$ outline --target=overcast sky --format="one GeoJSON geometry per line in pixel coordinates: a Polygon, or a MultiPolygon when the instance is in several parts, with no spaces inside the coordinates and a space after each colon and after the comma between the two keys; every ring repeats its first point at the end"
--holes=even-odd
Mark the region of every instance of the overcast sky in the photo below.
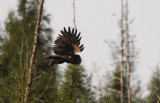
{"type": "MultiPolygon", "coordinates": [[[[76,0],[76,22],[78,30],[82,33],[82,43],[84,43],[85,47],[84,51],[80,54],[83,60],[82,64],[87,68],[88,73],[93,73],[94,78],[93,80],[96,85],[98,83],[96,79],[101,80],[101,82],[105,81],[104,77],[107,70],[114,69],[110,67],[111,62],[110,57],[110,53],[109,49],[103,40],[118,40],[118,35],[120,31],[118,27],[118,23],[120,12],[120,0],[76,0]],[[117,14],[117,16],[113,16],[113,14],[117,14]]],[[[136,45],[139,51],[137,71],[142,81],[142,85],[146,88],[152,73],[154,67],[160,63],[160,45],[159,47],[160,41],[160,0],[129,0],[129,12],[130,12],[129,16],[130,20],[135,17],[134,23],[130,26],[130,33],[136,35],[136,45]]],[[[73,27],[73,17],[72,0],[45,0],[45,4],[44,7],[47,12],[51,14],[51,25],[54,30],[54,38],[58,37],[59,32],[63,27],[67,27],[69,26],[73,27]]],[[[7,16],[9,10],[16,10],[18,0],[1,0],[0,7],[0,25],[3,26],[2,24],[7,16]]]]}

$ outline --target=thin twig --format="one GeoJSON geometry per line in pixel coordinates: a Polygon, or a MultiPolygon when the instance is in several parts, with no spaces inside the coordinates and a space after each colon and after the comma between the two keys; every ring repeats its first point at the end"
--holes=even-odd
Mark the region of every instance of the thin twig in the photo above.
{"type": "Polygon", "coordinates": [[[108,87],[105,87],[108,89],[114,92],[121,93],[121,91],[108,87]]]}
{"type": "Polygon", "coordinates": [[[75,0],[73,0],[73,21],[75,29],[77,29],[76,22],[76,18],[75,5],[75,0]]]}
{"type": "MultiPolygon", "coordinates": [[[[46,86],[46,87],[40,96],[41,97],[39,99],[43,98],[42,97],[49,88],[49,85],[52,79],[53,75],[53,73],[51,73],[48,83],[46,86]]],[[[39,101],[41,101],[40,99],[39,101]]]]}
{"type": "Polygon", "coordinates": [[[113,76],[113,74],[111,75],[108,70],[106,77],[111,78],[113,77],[114,78],[120,81],[121,78],[116,76],[113,76]]]}
{"type": "Polygon", "coordinates": [[[46,103],[44,101],[40,100],[41,103],[46,103]]]}
{"type": "Polygon", "coordinates": [[[120,80],[120,78],[115,76],[113,76],[115,79],[120,80]]]}
{"type": "Polygon", "coordinates": [[[34,81],[42,77],[41,75],[36,77],[31,81],[34,81]]]}
{"type": "Polygon", "coordinates": [[[157,97],[159,100],[160,102],[160,97],[157,93],[157,97]]]}

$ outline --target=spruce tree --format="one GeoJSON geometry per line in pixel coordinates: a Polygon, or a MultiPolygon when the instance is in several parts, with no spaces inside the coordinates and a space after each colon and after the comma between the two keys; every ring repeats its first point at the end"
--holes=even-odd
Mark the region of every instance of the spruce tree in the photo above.
{"type": "MultiPolygon", "coordinates": [[[[108,72],[107,75],[107,80],[108,80],[106,84],[105,91],[104,95],[100,97],[99,101],[101,102],[99,103],[121,103],[119,102],[120,100],[120,46],[114,41],[106,41],[107,45],[108,44],[111,51],[112,64],[113,70],[112,72],[108,72]],[[109,73],[110,75],[109,77],[108,75],[109,73]]],[[[131,70],[131,74],[135,71],[136,65],[135,66],[136,61],[137,51],[134,44],[134,36],[130,36],[130,60],[131,70]]],[[[132,93],[131,97],[132,96],[133,97],[131,103],[136,103],[138,101],[143,101],[141,97],[140,96],[141,92],[140,81],[138,80],[136,81],[137,85],[135,86],[136,85],[131,85],[132,93]]],[[[127,103],[127,94],[126,77],[127,65],[125,59],[124,60],[124,66],[123,87],[123,101],[126,103],[127,103]]],[[[135,78],[133,74],[131,79],[132,81],[134,77],[135,78]]],[[[126,57],[126,52],[124,52],[124,57],[126,57]]],[[[124,49],[126,48],[125,46],[124,49]]]]}
{"type": "Polygon", "coordinates": [[[150,91],[148,98],[147,96],[148,103],[158,103],[158,100],[157,95],[160,96],[160,68],[158,67],[156,67],[154,72],[153,73],[150,81],[148,87],[149,92],[150,91]]]}
{"type": "MultiPolygon", "coordinates": [[[[1,50],[0,57],[0,86],[1,84],[0,93],[0,102],[22,102],[24,96],[24,92],[26,84],[28,69],[29,63],[29,59],[31,55],[31,51],[33,43],[34,34],[39,4],[39,0],[19,0],[18,3],[18,7],[16,11],[10,11],[6,20],[5,25],[5,36],[1,37],[2,38],[0,52],[1,50]]],[[[53,67],[49,67],[41,58],[42,55],[51,53],[52,31],[53,30],[49,27],[50,21],[50,16],[44,11],[42,18],[41,29],[41,33],[39,37],[39,42],[36,59],[34,68],[33,85],[31,91],[29,102],[35,102],[44,101],[49,103],[55,101],[56,101],[57,95],[57,70],[55,66],[53,67]]]]}
{"type": "Polygon", "coordinates": [[[82,66],[72,65],[68,65],[66,70],[65,71],[64,81],[62,83],[60,95],[61,95],[60,100],[61,102],[58,103],[65,103],[63,102],[70,103],[94,103],[95,101],[95,99],[93,97],[94,94],[91,89],[91,77],[88,77],[85,73],[84,68],[82,66]]]}

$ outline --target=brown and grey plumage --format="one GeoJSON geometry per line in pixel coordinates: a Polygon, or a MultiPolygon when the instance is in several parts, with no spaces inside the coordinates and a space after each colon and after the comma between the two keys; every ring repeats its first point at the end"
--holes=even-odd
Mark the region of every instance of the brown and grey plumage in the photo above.
{"type": "Polygon", "coordinates": [[[49,64],[49,65],[58,64],[64,63],[64,62],[73,64],[77,64],[77,65],[81,63],[81,57],[75,53],[77,53],[82,52],[84,49],[83,45],[80,45],[81,38],[80,35],[80,31],[77,35],[77,29],[76,31],[73,27],[72,31],[69,26],[68,31],[67,31],[65,27],[63,31],[61,29],[61,36],[60,34],[54,42],[56,44],[54,45],[53,50],[55,54],[56,55],[48,55],[41,57],[47,59],[51,59],[50,63],[49,64]]]}

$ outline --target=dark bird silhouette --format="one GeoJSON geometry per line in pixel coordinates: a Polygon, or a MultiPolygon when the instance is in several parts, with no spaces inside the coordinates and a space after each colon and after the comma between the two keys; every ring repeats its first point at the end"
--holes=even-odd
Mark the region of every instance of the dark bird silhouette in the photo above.
{"type": "Polygon", "coordinates": [[[82,52],[84,49],[83,45],[80,45],[80,42],[82,37],[80,37],[80,31],[77,35],[77,29],[72,28],[74,29],[71,30],[69,26],[68,30],[68,32],[64,26],[64,31],[61,30],[61,36],[60,34],[54,42],[56,44],[54,45],[53,50],[55,54],[56,55],[50,55],[42,56],[42,58],[47,59],[51,59],[51,61],[49,63],[50,66],[56,64],[61,64],[65,62],[68,63],[79,65],[81,62],[81,57],[75,53],[77,53],[82,52]]]}

